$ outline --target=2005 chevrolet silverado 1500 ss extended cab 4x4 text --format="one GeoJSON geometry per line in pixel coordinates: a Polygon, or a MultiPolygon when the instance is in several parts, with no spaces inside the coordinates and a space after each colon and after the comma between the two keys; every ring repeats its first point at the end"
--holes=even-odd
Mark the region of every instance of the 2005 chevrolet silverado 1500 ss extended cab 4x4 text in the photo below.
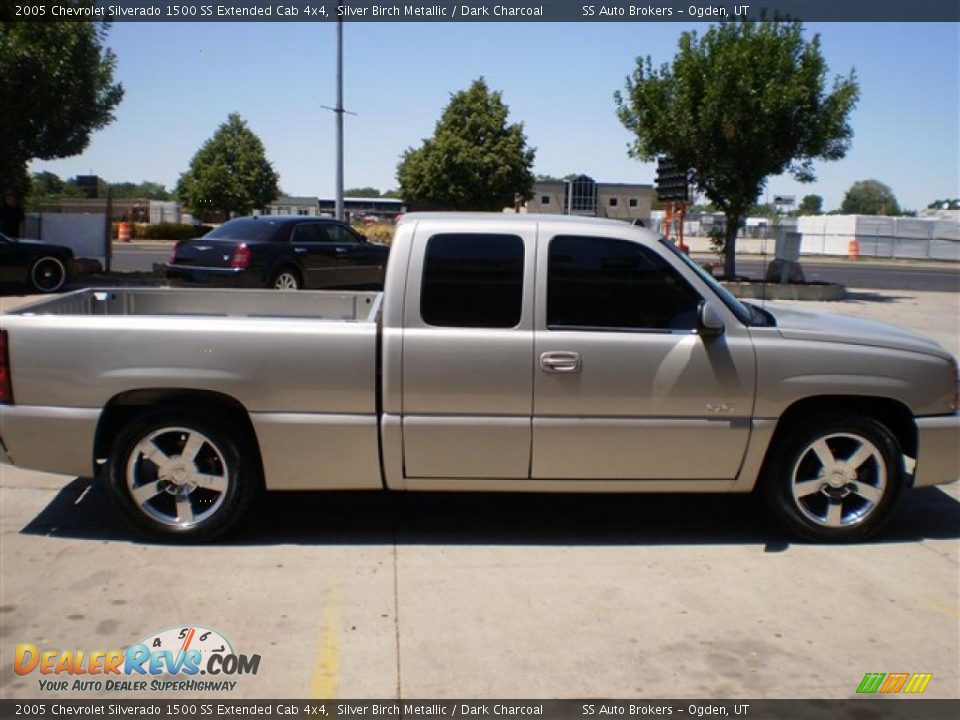
{"type": "Polygon", "coordinates": [[[83,476],[100,473],[125,518],[153,535],[192,541],[212,538],[236,523],[262,486],[271,489],[600,492],[745,492],[760,488],[778,519],[794,534],[825,541],[862,539],[881,528],[908,487],[952,482],[960,466],[956,360],[935,342],[898,328],[856,319],[741,303],[663,238],[621,222],[558,216],[467,214],[409,214],[396,229],[383,293],[178,290],[174,289],[84,290],[33,304],[3,317],[0,422],[4,460],[28,468],[83,476]]]}

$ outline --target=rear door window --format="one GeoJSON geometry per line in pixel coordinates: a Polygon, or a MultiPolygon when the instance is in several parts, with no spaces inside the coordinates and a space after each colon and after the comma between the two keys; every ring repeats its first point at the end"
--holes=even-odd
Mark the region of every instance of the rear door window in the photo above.
{"type": "Polygon", "coordinates": [[[295,226],[291,235],[291,242],[296,243],[309,243],[326,242],[328,240],[319,223],[302,223],[295,226]]]}
{"type": "Polygon", "coordinates": [[[520,237],[512,235],[488,234],[439,234],[431,237],[427,243],[421,292],[421,316],[428,325],[444,327],[510,328],[519,325],[522,311],[524,244],[520,237]]]}

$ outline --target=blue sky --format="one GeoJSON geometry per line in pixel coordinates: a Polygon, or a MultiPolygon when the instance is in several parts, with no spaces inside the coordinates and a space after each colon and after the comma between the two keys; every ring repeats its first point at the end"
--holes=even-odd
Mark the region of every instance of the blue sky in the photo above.
{"type": "MultiPolygon", "coordinates": [[[[402,151],[429,136],[450,95],[483,74],[492,88],[501,90],[514,121],[523,121],[529,143],[537,149],[534,172],[555,175],[584,172],[599,181],[653,183],[654,168],[626,156],[629,135],[616,118],[613,91],[622,88],[637,56],[650,54],[656,64],[672,60],[680,33],[694,25],[659,23],[357,23],[345,25],[345,106],[358,114],[346,117],[345,185],[395,188],[395,168],[402,151]]],[[[127,89],[114,123],[96,134],[82,156],[31,165],[31,171],[49,170],[65,177],[93,172],[112,182],[152,180],[172,187],[198,148],[233,111],[239,112],[263,141],[286,193],[332,197],[334,190],[334,115],[319,106],[335,104],[335,25],[331,23],[118,23],[112,27],[108,43],[118,56],[118,78],[127,89]]],[[[845,160],[817,165],[817,182],[804,186],[787,177],[770,179],[767,194],[823,194],[827,210],[838,207],[847,188],[857,180],[875,178],[891,186],[904,208],[919,208],[936,198],[960,194],[960,26],[944,23],[808,24],[807,34],[818,32],[831,74],[844,74],[854,67],[861,85],[861,100],[852,117],[854,143],[845,160]]]]}

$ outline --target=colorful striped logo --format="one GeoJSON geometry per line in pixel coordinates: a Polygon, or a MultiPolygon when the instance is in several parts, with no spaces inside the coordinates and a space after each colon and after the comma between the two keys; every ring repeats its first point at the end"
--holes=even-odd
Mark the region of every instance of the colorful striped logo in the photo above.
{"type": "Polygon", "coordinates": [[[923,693],[933,676],[933,673],[866,673],[855,691],[859,694],[868,694],[883,693],[890,694],[901,693],[918,694],[923,693]]]}

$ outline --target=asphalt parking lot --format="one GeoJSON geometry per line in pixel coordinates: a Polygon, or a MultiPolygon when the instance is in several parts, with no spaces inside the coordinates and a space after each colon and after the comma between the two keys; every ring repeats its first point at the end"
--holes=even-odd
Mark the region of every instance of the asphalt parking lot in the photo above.
{"type": "MultiPolygon", "coordinates": [[[[852,696],[866,672],[933,672],[925,697],[960,698],[960,484],[914,491],[880,538],[860,545],[823,546],[786,542],[752,497],[702,496],[568,497],[564,496],[267,494],[238,532],[216,546],[176,547],[148,543],[129,533],[113,514],[101,489],[90,481],[0,467],[0,697],[143,697],[134,691],[41,692],[36,673],[24,678],[13,672],[14,647],[29,642],[43,649],[116,650],[170,627],[209,626],[228,636],[237,652],[262,656],[258,674],[239,677],[232,693],[181,693],[183,697],[503,698],[710,698],[842,698],[852,696]]],[[[854,291],[848,301],[800,305],[893,322],[926,333],[960,355],[960,296],[953,293],[854,291]]],[[[0,310],[18,301],[4,297],[0,310]]]]}

